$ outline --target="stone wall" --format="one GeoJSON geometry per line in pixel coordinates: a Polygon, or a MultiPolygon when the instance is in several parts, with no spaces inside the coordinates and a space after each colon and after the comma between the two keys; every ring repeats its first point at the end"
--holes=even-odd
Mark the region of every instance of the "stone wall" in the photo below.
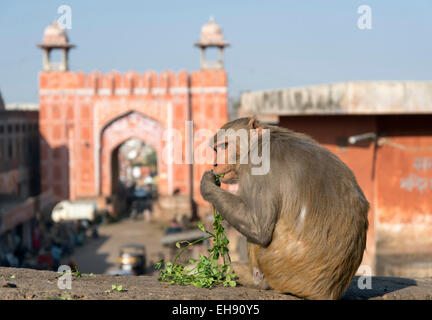
{"type": "Polygon", "coordinates": [[[289,88],[285,89],[249,92],[242,95],[241,102],[240,115],[245,116],[254,114],[263,115],[294,115],[317,114],[386,114],[409,113],[432,113],[432,82],[398,81],[372,81],[358,82],[348,82],[289,88]]]}

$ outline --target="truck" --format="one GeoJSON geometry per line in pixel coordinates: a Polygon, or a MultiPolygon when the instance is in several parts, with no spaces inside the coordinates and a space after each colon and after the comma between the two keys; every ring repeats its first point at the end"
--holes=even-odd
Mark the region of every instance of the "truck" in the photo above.
{"type": "Polygon", "coordinates": [[[97,203],[93,201],[71,201],[65,200],[60,202],[53,208],[51,216],[54,222],[64,221],[79,220],[83,220],[94,221],[96,217],[97,211],[97,203]]]}

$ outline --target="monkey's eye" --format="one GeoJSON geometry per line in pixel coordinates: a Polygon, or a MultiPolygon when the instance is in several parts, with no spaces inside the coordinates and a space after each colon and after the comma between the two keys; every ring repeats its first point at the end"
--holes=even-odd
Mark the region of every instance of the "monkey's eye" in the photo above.
{"type": "Polygon", "coordinates": [[[225,143],[221,143],[217,145],[217,150],[214,151],[218,152],[216,151],[218,150],[223,151],[225,151],[228,146],[228,142],[223,142],[225,143]]]}

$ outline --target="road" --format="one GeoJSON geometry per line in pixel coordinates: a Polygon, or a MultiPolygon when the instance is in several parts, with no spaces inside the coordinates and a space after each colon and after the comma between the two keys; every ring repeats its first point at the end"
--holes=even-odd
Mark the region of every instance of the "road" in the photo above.
{"type": "Polygon", "coordinates": [[[132,244],[145,246],[147,253],[147,266],[152,265],[160,259],[168,257],[169,251],[160,244],[160,239],[163,234],[164,229],[164,225],[158,222],[147,222],[143,220],[133,220],[128,218],[112,224],[100,226],[99,231],[99,238],[95,239],[88,237],[85,244],[81,247],[76,247],[74,254],[69,258],[77,264],[79,271],[86,273],[102,274],[118,268],[119,249],[124,245],[132,244]]]}

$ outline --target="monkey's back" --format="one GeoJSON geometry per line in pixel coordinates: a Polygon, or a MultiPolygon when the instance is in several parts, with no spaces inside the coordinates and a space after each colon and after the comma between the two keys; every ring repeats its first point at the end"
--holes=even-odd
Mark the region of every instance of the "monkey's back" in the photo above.
{"type": "Polygon", "coordinates": [[[258,254],[259,264],[270,286],[278,291],[291,293],[302,297],[332,299],[340,298],[360,265],[366,244],[366,234],[368,226],[367,214],[369,205],[352,172],[339,158],[307,136],[282,129],[271,133],[271,171],[281,199],[279,218],[274,230],[272,241],[268,247],[261,247],[258,254]]]}

